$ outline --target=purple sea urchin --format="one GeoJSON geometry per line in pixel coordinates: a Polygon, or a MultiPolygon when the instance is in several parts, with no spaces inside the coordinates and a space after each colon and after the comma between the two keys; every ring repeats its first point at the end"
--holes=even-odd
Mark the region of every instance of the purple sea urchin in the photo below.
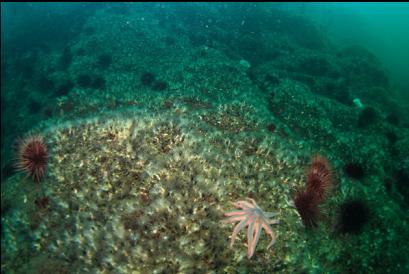
{"type": "Polygon", "coordinates": [[[369,221],[370,217],[370,211],[365,201],[359,200],[354,200],[348,201],[344,203],[340,206],[339,211],[338,221],[337,225],[339,232],[343,233],[358,234],[362,231],[365,225],[369,221]]]}

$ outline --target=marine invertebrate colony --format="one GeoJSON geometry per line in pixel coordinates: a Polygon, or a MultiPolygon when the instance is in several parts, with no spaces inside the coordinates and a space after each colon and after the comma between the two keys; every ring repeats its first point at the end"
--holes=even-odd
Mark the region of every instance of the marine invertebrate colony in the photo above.
{"type": "Polygon", "coordinates": [[[247,255],[250,259],[253,255],[261,234],[262,229],[263,227],[270,236],[271,236],[272,240],[267,247],[267,249],[271,247],[275,242],[276,238],[269,224],[276,224],[280,221],[276,220],[270,220],[268,219],[277,215],[277,213],[271,212],[264,212],[256,203],[253,199],[247,198],[246,200],[238,201],[234,203],[234,207],[242,209],[242,210],[233,211],[225,214],[225,217],[230,217],[222,221],[227,223],[240,221],[234,229],[232,234],[230,247],[233,247],[233,245],[238,233],[245,227],[248,226],[247,236],[248,240],[248,250],[247,255]]]}
{"type": "Polygon", "coordinates": [[[17,169],[21,170],[25,172],[31,176],[37,183],[41,181],[44,176],[47,165],[47,161],[49,156],[48,152],[48,148],[42,137],[43,136],[30,136],[21,142],[19,146],[19,152],[17,165],[17,169]]]}

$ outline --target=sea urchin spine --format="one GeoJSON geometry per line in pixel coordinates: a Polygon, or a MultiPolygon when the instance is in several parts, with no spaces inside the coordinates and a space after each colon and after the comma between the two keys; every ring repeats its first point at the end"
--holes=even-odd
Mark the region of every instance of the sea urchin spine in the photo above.
{"type": "Polygon", "coordinates": [[[33,178],[36,183],[40,182],[44,176],[46,170],[48,158],[49,156],[48,152],[48,148],[46,144],[41,136],[31,136],[20,142],[19,147],[19,152],[18,156],[17,169],[25,172],[33,178]]]}

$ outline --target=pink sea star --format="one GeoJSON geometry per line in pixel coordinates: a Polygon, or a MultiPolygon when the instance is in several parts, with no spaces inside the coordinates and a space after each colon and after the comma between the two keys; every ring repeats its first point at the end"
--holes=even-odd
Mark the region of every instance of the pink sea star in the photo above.
{"type": "Polygon", "coordinates": [[[226,213],[225,212],[225,216],[229,218],[222,221],[225,223],[230,223],[240,221],[235,227],[232,234],[230,247],[232,248],[237,235],[244,227],[248,226],[247,234],[248,242],[248,250],[247,254],[249,259],[253,256],[256,246],[259,240],[262,229],[263,227],[266,231],[271,237],[273,239],[267,247],[267,249],[271,247],[275,242],[276,237],[271,228],[269,224],[276,224],[280,222],[277,220],[270,220],[268,219],[275,216],[279,213],[269,212],[265,212],[258,206],[254,200],[250,198],[246,198],[246,200],[238,201],[232,204],[237,208],[242,209],[226,213]]]}

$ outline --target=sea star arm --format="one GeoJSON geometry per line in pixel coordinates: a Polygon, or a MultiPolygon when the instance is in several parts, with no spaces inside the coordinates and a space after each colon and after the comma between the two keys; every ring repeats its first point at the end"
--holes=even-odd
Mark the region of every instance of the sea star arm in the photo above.
{"type": "Polygon", "coordinates": [[[278,215],[280,213],[276,212],[265,212],[264,214],[268,219],[269,217],[269,219],[278,215]]]}
{"type": "Polygon", "coordinates": [[[276,237],[273,232],[271,228],[268,224],[269,223],[262,223],[262,227],[265,229],[267,234],[269,234],[272,239],[272,241],[270,243],[267,247],[268,250],[275,242],[276,240],[276,237]]]}
{"type": "Polygon", "coordinates": [[[279,220],[275,219],[271,220],[269,220],[268,223],[271,224],[278,224],[281,222],[279,220]]]}
{"type": "Polygon", "coordinates": [[[249,221],[249,223],[247,232],[247,236],[248,244],[247,242],[248,250],[248,254],[249,254],[252,247],[253,238],[254,234],[255,222],[256,224],[255,220],[256,216],[253,216],[249,221]]]}
{"type": "Polygon", "coordinates": [[[252,205],[252,207],[258,207],[258,206],[254,199],[250,198],[246,198],[246,200],[248,200],[252,205]]]}
{"type": "Polygon", "coordinates": [[[226,219],[222,220],[222,223],[230,223],[240,221],[246,218],[246,215],[239,215],[237,216],[232,216],[226,219]]]}
{"type": "Polygon", "coordinates": [[[237,210],[239,211],[234,211],[223,214],[227,217],[232,216],[244,215],[248,213],[247,211],[241,210],[237,210]]]}
{"type": "Polygon", "coordinates": [[[238,201],[232,204],[237,208],[240,208],[245,210],[250,209],[255,207],[250,203],[247,201],[245,201],[241,200],[243,201],[238,201]]]}
{"type": "Polygon", "coordinates": [[[248,217],[244,219],[238,224],[236,226],[233,231],[233,233],[231,237],[231,242],[230,247],[233,247],[234,242],[240,230],[244,228],[247,224],[251,216],[248,216],[248,217]]]}
{"type": "Polygon", "coordinates": [[[251,258],[253,255],[256,247],[259,240],[262,228],[261,224],[259,220],[256,221],[258,222],[253,223],[254,225],[252,230],[251,241],[249,241],[248,248],[248,258],[251,258]]]}

